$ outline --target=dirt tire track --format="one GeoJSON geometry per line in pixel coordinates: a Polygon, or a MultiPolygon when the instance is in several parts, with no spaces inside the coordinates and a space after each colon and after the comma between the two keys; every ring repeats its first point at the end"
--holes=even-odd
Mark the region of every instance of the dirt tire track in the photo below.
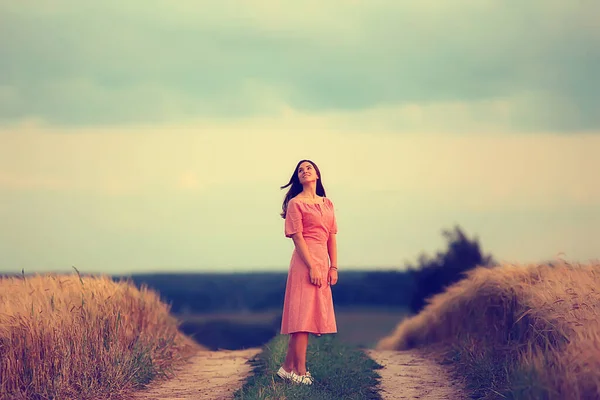
{"type": "Polygon", "coordinates": [[[373,350],[369,349],[364,352],[375,361],[384,367],[375,371],[381,376],[380,385],[380,394],[384,400],[414,399],[451,400],[465,400],[469,398],[465,393],[462,384],[453,380],[447,370],[435,361],[422,355],[415,351],[373,350]]]}
{"type": "Polygon", "coordinates": [[[243,384],[246,377],[251,371],[252,367],[247,361],[260,352],[260,347],[242,350],[232,351],[228,350],[214,351],[200,351],[189,359],[186,363],[174,371],[174,378],[152,382],[146,389],[136,392],[132,399],[136,400],[173,400],[202,399],[219,400],[232,399],[234,394],[243,384]]]}
{"type": "MultiPolygon", "coordinates": [[[[136,392],[133,397],[134,400],[180,400],[195,399],[228,400],[233,398],[233,394],[241,387],[252,368],[248,361],[261,351],[260,347],[236,351],[223,350],[219,351],[200,351],[191,357],[186,363],[175,370],[173,378],[153,382],[144,390],[136,392]]],[[[385,400],[425,399],[440,400],[465,400],[469,398],[465,393],[461,384],[453,380],[447,370],[435,361],[414,351],[373,350],[369,349],[364,352],[384,368],[376,370],[381,377],[379,387],[381,396],[385,400]]]]}

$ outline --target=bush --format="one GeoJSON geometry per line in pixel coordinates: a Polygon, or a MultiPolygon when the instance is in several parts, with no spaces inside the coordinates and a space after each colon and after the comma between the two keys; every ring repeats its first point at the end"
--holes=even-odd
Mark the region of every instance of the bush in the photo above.
{"type": "Polygon", "coordinates": [[[426,304],[428,298],[443,291],[448,286],[464,278],[466,272],[478,266],[490,266],[494,263],[490,255],[483,255],[477,238],[470,241],[457,225],[453,231],[444,230],[443,234],[449,243],[446,252],[438,252],[435,258],[429,258],[424,254],[420,256],[418,266],[406,265],[412,277],[414,287],[409,309],[414,313],[418,313],[426,304]]]}

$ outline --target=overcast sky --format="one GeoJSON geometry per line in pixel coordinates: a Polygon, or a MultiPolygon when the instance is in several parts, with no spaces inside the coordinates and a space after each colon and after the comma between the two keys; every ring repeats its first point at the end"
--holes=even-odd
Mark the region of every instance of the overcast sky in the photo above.
{"type": "Polygon", "coordinates": [[[284,235],[280,214],[285,185],[299,159],[312,158],[322,170],[324,185],[337,210],[339,269],[401,267],[422,253],[433,254],[446,246],[440,231],[458,224],[499,261],[526,263],[552,259],[562,252],[567,260],[586,262],[600,257],[600,78],[600,2],[544,0],[516,1],[329,1],[277,2],[270,0],[222,1],[106,1],[90,4],[74,1],[0,2],[0,271],[67,271],[73,265],[85,272],[287,270],[293,244],[284,235]]]}

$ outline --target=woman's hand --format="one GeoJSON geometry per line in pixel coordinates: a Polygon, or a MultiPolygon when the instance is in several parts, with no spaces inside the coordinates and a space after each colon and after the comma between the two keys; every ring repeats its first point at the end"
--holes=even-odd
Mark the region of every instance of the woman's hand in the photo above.
{"type": "Polygon", "coordinates": [[[337,283],[338,279],[338,274],[337,269],[333,268],[330,268],[328,272],[328,283],[333,286],[334,285],[337,283]]]}
{"type": "Polygon", "coordinates": [[[311,283],[319,287],[321,287],[323,282],[323,278],[317,268],[313,267],[311,267],[309,272],[310,278],[311,283]]]}

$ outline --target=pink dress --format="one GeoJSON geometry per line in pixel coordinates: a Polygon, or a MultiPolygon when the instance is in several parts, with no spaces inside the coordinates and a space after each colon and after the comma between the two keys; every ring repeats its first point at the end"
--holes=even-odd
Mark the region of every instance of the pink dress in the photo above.
{"type": "Polygon", "coordinates": [[[308,332],[321,334],[337,332],[331,288],[327,283],[329,264],[329,256],[327,246],[329,235],[337,233],[337,226],[333,203],[325,197],[323,203],[313,204],[305,203],[294,198],[289,201],[285,221],[285,236],[290,238],[293,233],[301,232],[305,240],[315,268],[319,268],[324,283],[320,288],[312,284],[310,280],[308,266],[303,262],[295,247],[292,254],[287,279],[283,308],[281,328],[281,334],[287,334],[295,332],[308,332]]]}

